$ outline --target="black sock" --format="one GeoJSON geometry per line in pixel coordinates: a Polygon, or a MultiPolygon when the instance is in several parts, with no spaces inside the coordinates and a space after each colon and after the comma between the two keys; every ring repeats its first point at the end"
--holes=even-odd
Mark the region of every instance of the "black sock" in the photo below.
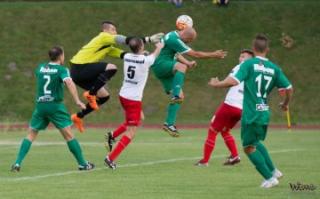
{"type": "Polygon", "coordinates": [[[106,83],[108,81],[116,74],[117,70],[118,69],[111,69],[107,70],[101,73],[100,74],[94,84],[91,88],[89,92],[90,95],[96,95],[99,89],[103,87],[106,83]]]}
{"type": "MultiPolygon", "coordinates": [[[[86,104],[86,109],[83,110],[77,113],[77,115],[79,118],[83,118],[84,117],[88,114],[92,112],[93,110],[89,104],[86,104]]],[[[97,101],[98,104],[101,105],[108,101],[110,97],[111,96],[107,96],[107,97],[98,98],[97,101]]]]}

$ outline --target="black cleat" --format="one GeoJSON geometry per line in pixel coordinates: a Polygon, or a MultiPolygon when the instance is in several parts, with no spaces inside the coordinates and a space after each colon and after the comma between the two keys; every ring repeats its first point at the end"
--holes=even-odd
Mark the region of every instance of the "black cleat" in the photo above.
{"type": "Polygon", "coordinates": [[[183,100],[182,98],[178,96],[175,96],[171,98],[170,103],[171,104],[180,104],[184,101],[183,100]]]}
{"type": "Polygon", "coordinates": [[[108,151],[111,152],[113,147],[113,144],[116,142],[112,135],[112,132],[107,132],[105,135],[105,146],[108,151]]]}
{"type": "Polygon", "coordinates": [[[165,123],[163,126],[163,130],[167,132],[170,136],[175,137],[179,137],[180,135],[176,127],[177,126],[172,125],[169,125],[165,123]]]}
{"type": "Polygon", "coordinates": [[[224,163],[224,165],[232,166],[236,164],[240,163],[240,161],[241,161],[239,156],[234,157],[230,156],[228,157],[227,158],[227,159],[224,163]]]}
{"type": "Polygon", "coordinates": [[[19,166],[21,165],[15,164],[13,166],[12,164],[11,171],[12,172],[20,172],[21,167],[19,166]]]}
{"type": "Polygon", "coordinates": [[[106,166],[112,169],[113,170],[115,170],[117,166],[116,165],[112,160],[111,161],[107,155],[104,161],[105,162],[105,166],[106,166]]]}
{"type": "Polygon", "coordinates": [[[87,164],[83,166],[84,165],[79,165],[78,168],[80,171],[85,171],[92,170],[96,167],[95,166],[93,163],[87,162],[87,164]]]}

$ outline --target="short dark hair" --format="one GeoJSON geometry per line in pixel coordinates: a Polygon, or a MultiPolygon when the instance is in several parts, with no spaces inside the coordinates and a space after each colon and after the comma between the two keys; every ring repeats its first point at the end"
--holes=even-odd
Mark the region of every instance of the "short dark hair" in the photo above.
{"type": "Polygon", "coordinates": [[[250,49],[242,49],[240,52],[240,54],[246,53],[252,56],[253,57],[254,56],[254,52],[250,49]]]}
{"type": "Polygon", "coordinates": [[[110,21],[104,21],[101,23],[102,27],[103,28],[104,28],[109,25],[112,25],[116,27],[115,23],[114,23],[110,21]]]}
{"type": "Polygon", "coordinates": [[[260,33],[258,34],[257,34],[253,42],[253,46],[255,51],[262,53],[266,51],[268,49],[269,45],[269,41],[266,35],[260,33]]]}
{"type": "Polygon", "coordinates": [[[143,45],[143,41],[142,39],[137,37],[132,37],[134,38],[130,39],[129,44],[129,46],[132,52],[134,53],[138,53],[142,47],[143,45]]]}
{"type": "Polygon", "coordinates": [[[59,58],[64,52],[62,47],[58,46],[55,46],[51,48],[48,53],[49,57],[51,61],[57,61],[59,58]]]}

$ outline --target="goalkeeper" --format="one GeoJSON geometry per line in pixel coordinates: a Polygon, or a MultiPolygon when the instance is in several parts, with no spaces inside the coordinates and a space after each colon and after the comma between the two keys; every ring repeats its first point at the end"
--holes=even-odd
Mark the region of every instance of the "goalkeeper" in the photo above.
{"type": "MultiPolygon", "coordinates": [[[[117,71],[116,65],[101,61],[108,56],[116,58],[123,58],[126,52],[116,47],[117,44],[127,45],[132,37],[126,37],[117,33],[116,25],[109,21],[104,21],[101,26],[102,32],[91,40],[89,43],[82,47],[70,61],[71,69],[71,76],[75,83],[75,84],[85,90],[83,94],[88,102],[85,109],[71,116],[74,123],[80,132],[84,131],[82,118],[94,110],[98,110],[100,106],[108,101],[110,94],[104,87],[107,81],[113,77],[117,71]]],[[[158,42],[163,35],[163,33],[159,33],[148,37],[142,38],[145,43],[153,43],[158,42]]]]}

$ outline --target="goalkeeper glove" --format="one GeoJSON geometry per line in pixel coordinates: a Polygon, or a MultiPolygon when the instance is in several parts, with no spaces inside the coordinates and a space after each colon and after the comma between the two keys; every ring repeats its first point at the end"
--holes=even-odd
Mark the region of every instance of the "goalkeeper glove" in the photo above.
{"type": "Polygon", "coordinates": [[[149,36],[145,37],[145,41],[151,43],[156,43],[160,42],[161,39],[164,35],[164,33],[156,33],[156,34],[149,36]]]}

